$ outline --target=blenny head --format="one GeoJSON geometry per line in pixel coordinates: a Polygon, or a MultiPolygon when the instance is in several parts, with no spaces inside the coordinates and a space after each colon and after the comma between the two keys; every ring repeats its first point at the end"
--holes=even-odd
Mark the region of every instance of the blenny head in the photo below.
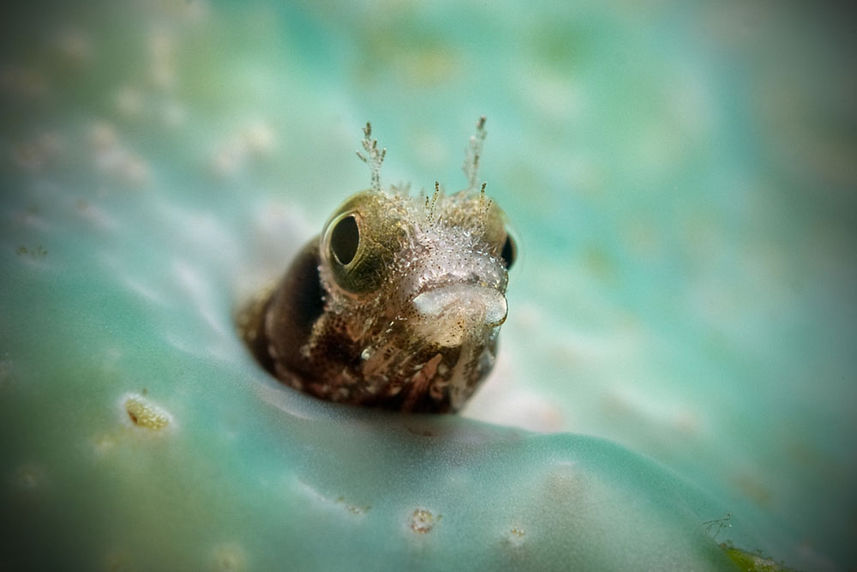
{"type": "Polygon", "coordinates": [[[505,292],[516,249],[503,213],[485,194],[485,184],[477,188],[478,163],[485,134],[483,118],[470,142],[465,166],[469,187],[447,196],[436,183],[433,195],[412,196],[403,189],[381,190],[379,171],[385,154],[371,137],[371,128],[367,123],[361,157],[372,168],[371,188],[348,198],[327,221],[320,235],[304,248],[267,302],[258,308],[258,317],[244,333],[262,363],[285,383],[324,399],[410,411],[454,411],[460,409],[494,365],[499,327],[507,317],[505,292]]]}

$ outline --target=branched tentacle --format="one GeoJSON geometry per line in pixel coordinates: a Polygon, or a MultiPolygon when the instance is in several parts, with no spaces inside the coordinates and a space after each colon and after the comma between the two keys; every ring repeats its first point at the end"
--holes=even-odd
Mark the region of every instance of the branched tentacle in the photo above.
{"type": "Polygon", "coordinates": [[[370,181],[370,188],[374,191],[381,191],[380,176],[380,169],[386,154],[386,148],[379,149],[377,140],[371,138],[371,123],[367,122],[363,130],[364,136],[362,146],[366,154],[365,155],[358,150],[357,156],[370,167],[371,176],[370,181]]]}
{"type": "Polygon", "coordinates": [[[483,116],[477,121],[476,133],[470,137],[463,166],[463,170],[468,180],[468,190],[476,189],[479,183],[478,176],[479,165],[482,153],[483,146],[487,133],[485,129],[486,118],[483,116]]]}

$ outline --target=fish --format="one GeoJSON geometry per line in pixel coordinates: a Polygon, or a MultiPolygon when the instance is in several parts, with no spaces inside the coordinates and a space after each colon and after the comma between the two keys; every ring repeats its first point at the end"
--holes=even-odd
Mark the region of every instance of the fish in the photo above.
{"type": "Polygon", "coordinates": [[[447,195],[436,181],[434,192],[411,195],[408,185],[382,189],[379,172],[387,150],[379,147],[368,122],[358,157],[370,166],[370,187],[347,198],[326,221],[320,234],[309,241],[296,256],[275,287],[251,304],[240,320],[240,333],[260,364],[277,379],[295,389],[329,401],[408,412],[453,413],[461,409],[491,371],[496,360],[498,333],[508,314],[506,294],[510,270],[518,253],[505,213],[485,194],[486,183],[479,184],[478,172],[485,134],[485,117],[481,117],[467,147],[464,168],[469,186],[447,195]]]}

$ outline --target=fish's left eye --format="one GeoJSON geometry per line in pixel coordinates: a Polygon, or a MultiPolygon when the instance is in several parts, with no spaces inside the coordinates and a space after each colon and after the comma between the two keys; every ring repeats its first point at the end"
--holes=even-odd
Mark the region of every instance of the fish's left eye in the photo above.
{"type": "Polygon", "coordinates": [[[517,254],[517,247],[511,235],[507,233],[500,255],[505,265],[507,270],[512,266],[515,261],[517,254]]]}
{"type": "Polygon", "coordinates": [[[360,237],[359,229],[354,215],[349,215],[337,221],[331,232],[330,239],[330,250],[332,254],[339,263],[343,265],[347,265],[354,259],[359,245],[360,237]]]}

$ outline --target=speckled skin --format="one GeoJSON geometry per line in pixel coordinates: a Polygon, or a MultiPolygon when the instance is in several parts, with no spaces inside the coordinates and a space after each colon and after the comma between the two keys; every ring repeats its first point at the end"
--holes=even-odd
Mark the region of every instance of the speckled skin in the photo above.
{"type": "Polygon", "coordinates": [[[447,196],[439,192],[429,201],[403,193],[368,190],[350,197],[331,217],[320,237],[313,239],[299,254],[270,298],[253,310],[258,314],[245,334],[261,363],[285,383],[324,399],[408,411],[451,412],[459,410],[490,371],[495,360],[499,327],[505,319],[505,293],[508,275],[502,252],[507,236],[502,211],[480,191],[467,190],[447,196]],[[341,264],[330,242],[337,222],[354,215],[360,230],[360,244],[350,264],[341,264]],[[420,293],[450,292],[439,308],[428,312],[414,303],[420,293]]]}

